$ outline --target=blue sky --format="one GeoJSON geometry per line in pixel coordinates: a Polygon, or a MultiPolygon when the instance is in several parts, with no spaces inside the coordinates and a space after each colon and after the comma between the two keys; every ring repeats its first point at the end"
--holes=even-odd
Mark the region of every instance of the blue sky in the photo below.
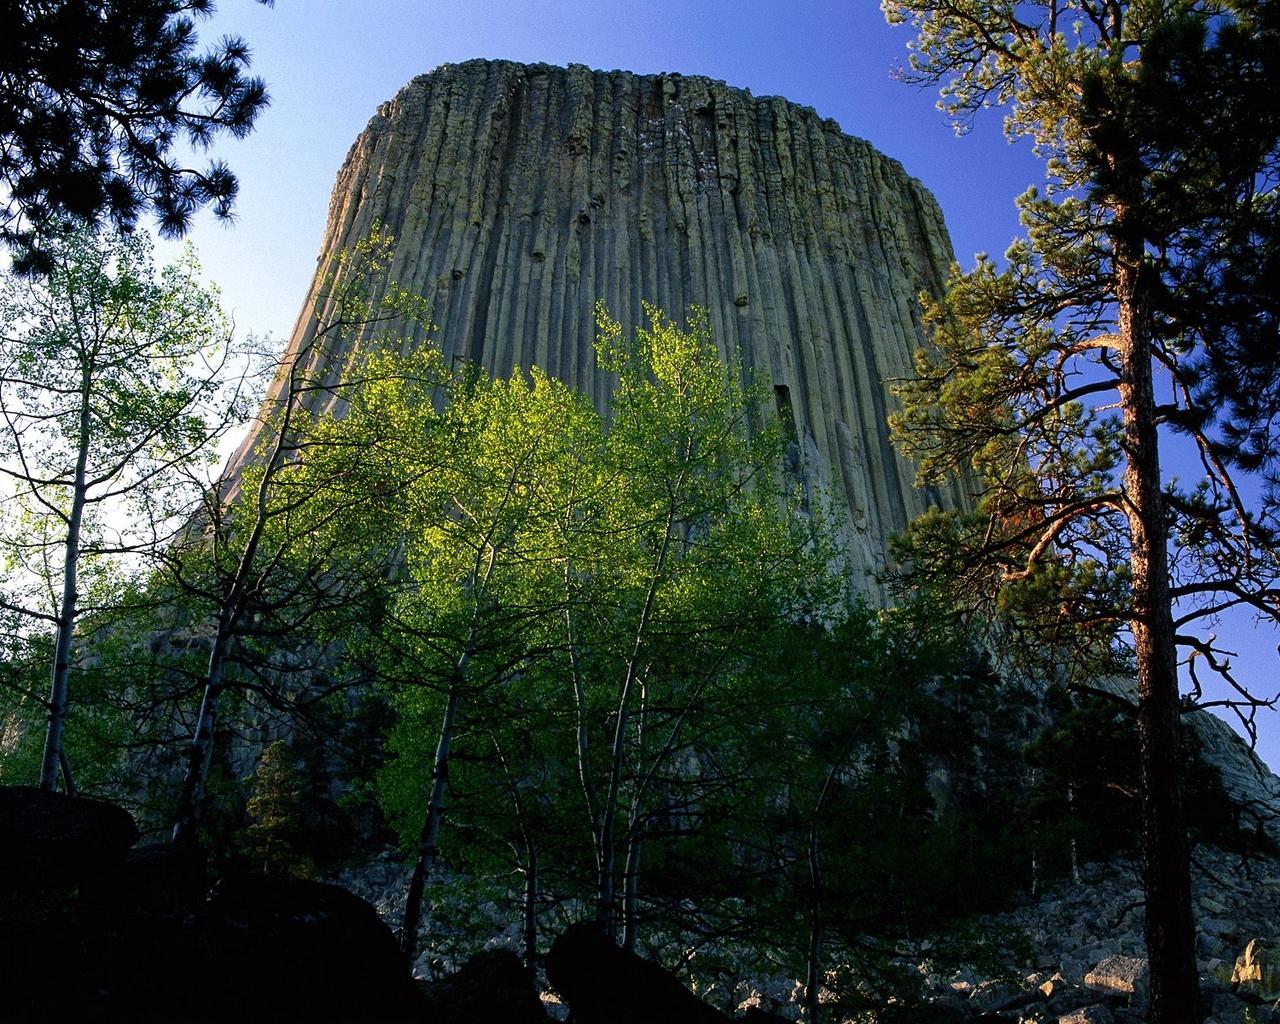
{"type": "Polygon", "coordinates": [[[935,106],[935,94],[893,81],[890,71],[904,62],[909,32],[886,26],[877,0],[766,2],[759,0],[529,0],[509,3],[471,0],[278,0],[273,9],[245,0],[220,0],[218,15],[201,29],[206,37],[232,32],[242,35],[253,50],[255,71],[267,79],[273,101],[252,137],[216,147],[242,179],[237,224],[229,231],[203,215],[193,235],[211,277],[222,285],[242,327],[288,335],[301,303],[321,238],[332,181],[350,145],[375,110],[411,78],[444,63],[482,57],[624,69],[644,73],[671,71],[707,75],[762,95],[779,95],[809,106],[899,160],[935,193],[947,216],[957,254],[967,262],[977,250],[1001,253],[1019,231],[1012,198],[1036,178],[1038,166],[1025,145],[1006,144],[996,116],[959,139],[935,106]]]}
{"type": "MultiPolygon", "coordinates": [[[[324,227],[331,185],[348,148],[378,106],[411,78],[444,63],[481,57],[711,76],[760,95],[779,95],[811,107],[900,161],[934,193],[944,210],[958,260],[967,267],[979,251],[1001,254],[1020,231],[1013,198],[1042,175],[1026,143],[1011,145],[1004,139],[997,111],[959,138],[936,105],[936,94],[895,81],[891,72],[905,62],[910,31],[888,27],[875,0],[502,0],[277,0],[273,9],[245,0],[220,0],[218,14],[201,28],[205,39],[228,33],[243,35],[254,53],[254,71],[267,80],[273,101],[254,134],[240,142],[222,141],[215,151],[240,175],[241,189],[235,226],[228,228],[202,214],[191,234],[210,279],[218,283],[240,330],[287,337],[303,302],[324,227]]],[[[1256,679],[1276,687],[1275,634],[1261,635],[1244,621],[1225,631],[1256,679]]],[[[1280,715],[1269,714],[1260,729],[1259,753],[1272,765],[1280,765],[1280,715]]]]}

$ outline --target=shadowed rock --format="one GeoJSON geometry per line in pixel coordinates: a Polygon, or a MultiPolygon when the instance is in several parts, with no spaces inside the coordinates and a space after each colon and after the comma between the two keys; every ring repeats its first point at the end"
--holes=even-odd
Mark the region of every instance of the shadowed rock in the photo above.
{"type": "Polygon", "coordinates": [[[725,1024],[732,1019],[700,1000],[663,968],[619,948],[591,922],[581,922],[569,927],[552,945],[546,961],[547,977],[551,984],[570,1006],[575,1024],[725,1024]]]}
{"type": "Polygon", "coordinates": [[[208,904],[203,900],[202,864],[161,847],[125,860],[137,832],[127,813],[108,804],[27,791],[0,791],[0,819],[7,899],[0,902],[0,984],[5,1022],[104,1021],[339,1021],[423,1022],[426,1011],[391,934],[371,906],[337,886],[257,877],[224,882],[208,904]]]}
{"type": "Polygon", "coordinates": [[[121,863],[140,835],[130,815],[123,809],[102,801],[50,793],[31,787],[5,787],[0,789],[0,891],[14,893],[47,887],[76,886],[121,863]]]}
{"type": "Polygon", "coordinates": [[[516,955],[509,950],[489,950],[474,955],[454,974],[430,986],[427,991],[427,1000],[433,1024],[472,1024],[479,1021],[500,1021],[504,1024],[537,1024],[548,1020],[529,973],[516,955]]]}

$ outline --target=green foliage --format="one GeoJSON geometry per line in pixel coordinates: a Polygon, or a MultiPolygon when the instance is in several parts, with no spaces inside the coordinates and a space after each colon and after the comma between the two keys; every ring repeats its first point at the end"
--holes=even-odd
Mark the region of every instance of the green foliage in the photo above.
{"type": "MultiPolygon", "coordinates": [[[[833,670],[845,705],[814,716],[821,730],[811,748],[818,770],[839,769],[832,788],[818,813],[832,925],[852,945],[867,932],[884,938],[927,933],[958,917],[999,904],[1025,870],[1026,858],[1018,855],[1018,838],[1007,826],[1021,772],[1006,736],[1028,728],[1026,705],[1010,700],[999,680],[973,657],[964,644],[930,619],[937,609],[909,607],[846,630],[833,670]]],[[[800,827],[808,828],[814,812],[800,807],[800,827]]]]}
{"type": "MultiPolygon", "coordinates": [[[[755,661],[737,692],[753,697],[733,707],[733,728],[716,736],[713,773],[672,834],[648,859],[645,879],[654,927],[672,936],[665,955],[733,935],[737,970],[779,971],[803,978],[813,884],[807,851],[817,830],[826,965],[837,973],[824,983],[837,1002],[829,1008],[852,1016],[871,1007],[897,1006],[910,1018],[910,981],[894,963],[900,944],[942,931],[955,934],[935,948],[939,964],[973,964],[985,949],[958,924],[973,914],[998,908],[1030,881],[1030,856],[1014,812],[1026,773],[1010,737],[1033,729],[1024,696],[1006,687],[974,656],[952,617],[937,606],[915,603],[883,613],[857,607],[832,622],[783,625],[768,636],[771,656],[755,661]]],[[[993,961],[1008,951],[986,949],[993,961]]]]}
{"type": "Polygon", "coordinates": [[[229,325],[219,309],[217,292],[202,285],[193,254],[157,273],[145,237],[100,236],[85,230],[64,235],[47,247],[52,269],[43,282],[9,276],[0,285],[0,405],[6,428],[0,438],[0,478],[7,493],[0,522],[0,609],[14,617],[13,630],[53,630],[46,738],[39,775],[40,785],[52,790],[57,775],[73,670],[79,675],[85,647],[72,651],[80,615],[131,603],[130,577],[139,573],[139,561],[164,546],[190,513],[193,494],[188,474],[214,460],[216,443],[243,411],[243,393],[223,369],[233,354],[229,325]]]}
{"type": "MultiPolygon", "coordinates": [[[[198,672],[198,661],[186,647],[167,643],[169,638],[190,642],[168,609],[158,610],[151,603],[163,596],[130,589],[121,596],[121,607],[96,610],[82,618],[66,718],[64,745],[77,789],[81,794],[109,799],[129,809],[145,835],[165,820],[172,808],[168,777],[177,755],[172,745],[171,694],[189,686],[193,669],[198,672]]],[[[0,713],[5,739],[0,745],[0,784],[27,785],[38,775],[45,727],[53,637],[24,628],[6,644],[0,663],[0,713]]]]}
{"type": "MultiPolygon", "coordinates": [[[[1081,862],[1136,849],[1139,840],[1140,790],[1135,720],[1132,707],[1121,700],[1095,697],[1074,700],[1059,692],[1052,697],[1058,714],[1055,724],[1026,746],[1024,756],[1033,778],[1016,812],[1048,873],[1065,874],[1072,841],[1081,862]]],[[[1248,855],[1266,853],[1275,847],[1225,791],[1218,771],[1203,760],[1194,732],[1185,732],[1182,771],[1186,823],[1193,840],[1248,855]]]]}
{"type": "MultiPolygon", "coordinates": [[[[844,611],[819,525],[796,517],[779,471],[780,435],[737,367],[724,365],[699,319],[683,330],[656,314],[634,337],[602,318],[600,364],[619,375],[608,425],[582,396],[536,370],[495,381],[471,369],[450,376],[392,356],[369,358],[342,420],[319,422],[335,453],[356,445],[363,455],[350,480],[370,498],[333,526],[395,549],[404,567],[389,579],[374,627],[348,649],[376,661],[397,716],[377,778],[378,799],[407,847],[418,841],[445,717],[450,716],[447,817],[439,854],[456,871],[493,882],[515,917],[528,871],[538,867],[538,914],[595,898],[601,811],[613,806],[620,884],[627,850],[641,849],[634,916],[655,934],[687,943],[726,933],[742,937],[762,961],[804,947],[808,837],[821,832],[829,932],[843,948],[859,949],[866,935],[915,936],[1007,898],[1011,879],[1030,875],[1030,858],[1012,824],[1026,769],[1004,737],[1031,729],[1024,707],[980,664],[945,606],[919,601],[889,612],[844,611]]],[[[879,970],[877,954],[865,953],[864,973],[879,970]]]]}
{"type": "Polygon", "coordinates": [[[1012,244],[1001,265],[982,254],[968,273],[954,272],[944,297],[923,299],[932,345],[917,356],[916,376],[897,390],[904,406],[893,425],[902,450],[918,460],[923,483],[975,469],[982,484],[973,513],[935,513],[913,525],[899,547],[916,583],[937,586],[979,618],[1004,617],[999,645],[1067,661],[1065,678],[1124,668],[1132,595],[1147,586],[1147,563],[1166,559],[1134,548],[1131,532],[1168,518],[1174,550],[1168,559],[1180,638],[1231,684],[1241,685],[1211,637],[1194,637],[1189,626],[1242,602],[1274,621],[1261,596],[1276,584],[1274,475],[1278,376],[1275,260],[1280,253],[1274,177],[1280,162],[1280,120],[1272,98],[1280,73],[1275,3],[1131,2],[1102,5],[1081,0],[1004,9],[980,1],[885,0],[889,21],[910,24],[919,32],[907,78],[942,84],[942,105],[962,128],[986,105],[1001,106],[1011,138],[1029,138],[1046,160],[1046,182],[1017,199],[1028,236],[1012,244]],[[1181,459],[1185,479],[1156,479],[1155,444],[1199,457],[1199,476],[1181,459]],[[1141,406],[1129,382],[1154,379],[1162,406],[1141,406]],[[1133,504],[1141,479],[1163,510],[1133,504]]]}
{"type": "Polygon", "coordinates": [[[251,855],[257,860],[265,874],[306,876],[309,872],[298,847],[298,840],[303,828],[303,801],[302,780],[293,751],[286,741],[280,740],[266,746],[252,780],[252,791],[245,808],[251,820],[247,830],[251,855]]]}
{"type": "Polygon", "coordinates": [[[190,509],[180,471],[193,463],[212,463],[216,441],[246,409],[235,382],[220,371],[230,356],[230,326],[219,307],[218,291],[201,284],[199,263],[190,249],[175,263],[157,272],[146,236],[101,235],[81,231],[56,243],[54,272],[39,282],[8,276],[0,284],[0,324],[4,337],[0,368],[0,398],[8,426],[0,440],[7,491],[3,552],[12,587],[23,571],[44,579],[61,554],[49,551],[63,542],[77,489],[77,462],[84,447],[83,490],[88,507],[82,568],[93,582],[110,583],[111,563],[105,556],[151,541],[190,509]]]}
{"type": "Polygon", "coordinates": [[[0,659],[0,785],[29,785],[39,774],[44,722],[46,715],[43,703],[52,653],[52,637],[22,631],[5,638],[3,655],[0,659]]]}
{"type": "Polygon", "coordinates": [[[200,822],[201,844],[208,852],[207,863],[209,877],[261,869],[261,862],[250,859],[250,851],[246,847],[246,803],[249,793],[248,780],[236,777],[227,764],[220,761],[211,766],[207,782],[206,806],[200,822]]]}
{"type": "Polygon", "coordinates": [[[281,360],[253,438],[252,458],[236,464],[226,477],[205,488],[202,512],[165,552],[166,572],[161,584],[181,593],[197,618],[207,617],[212,635],[197,718],[175,819],[175,843],[193,842],[204,799],[204,785],[213,759],[215,731],[223,691],[242,685],[235,668],[254,674],[274,705],[323,706],[326,685],[339,688],[362,677],[360,671],[330,681],[338,632],[348,629],[361,636],[363,623],[377,612],[385,579],[395,560],[369,557],[384,546],[385,534],[374,541],[377,503],[360,486],[368,478],[359,472],[361,450],[376,448],[376,436],[339,436],[332,430],[333,414],[355,387],[377,382],[362,375],[361,338],[378,350],[399,348],[401,328],[423,324],[425,301],[386,279],[394,242],[377,222],[368,237],[334,257],[320,279],[313,319],[281,360]],[[299,664],[308,652],[314,659],[310,666],[299,664]]]}
{"type": "Polygon", "coordinates": [[[1131,712],[1119,702],[1096,698],[1077,704],[1055,694],[1059,717],[1054,726],[1026,746],[1025,757],[1033,779],[1020,811],[1050,873],[1065,873],[1070,841],[1074,841],[1081,861],[1106,857],[1120,850],[1131,849],[1138,837],[1136,828],[1139,798],[1138,763],[1131,712]]]}
{"type": "Polygon", "coordinates": [[[396,543],[404,568],[391,579],[380,625],[372,639],[399,717],[378,782],[383,806],[406,840],[420,829],[443,718],[456,701],[449,765],[450,805],[442,852],[453,864],[473,870],[526,869],[538,855],[546,890],[580,898],[605,838],[599,823],[607,807],[618,819],[618,851],[634,838],[661,864],[672,808],[696,803],[702,790],[721,788],[713,767],[736,731],[735,710],[766,697],[752,692],[772,638],[789,623],[832,615],[840,588],[818,528],[795,517],[778,475],[779,429],[762,416],[759,389],[719,356],[700,314],[684,329],[651,310],[649,325],[630,336],[602,314],[599,362],[617,377],[608,427],[586,398],[535,369],[503,382],[469,370],[453,376],[426,372],[400,357],[371,357],[342,419],[320,428],[361,451],[358,489],[372,497],[337,528],[396,543]]]}

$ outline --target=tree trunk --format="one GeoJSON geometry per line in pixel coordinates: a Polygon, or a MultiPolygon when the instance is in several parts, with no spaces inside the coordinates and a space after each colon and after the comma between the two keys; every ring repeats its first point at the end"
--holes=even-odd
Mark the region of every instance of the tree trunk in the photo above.
{"type": "Polygon", "coordinates": [[[205,796],[206,784],[212,762],[215,733],[220,697],[225,687],[225,662],[230,643],[230,631],[224,614],[221,618],[210,654],[206,674],[206,679],[194,734],[189,749],[186,769],[172,836],[174,846],[189,848],[197,843],[205,796]]]}
{"type": "Polygon", "coordinates": [[[531,978],[536,982],[537,963],[538,873],[538,853],[531,826],[519,788],[511,774],[508,763],[496,735],[491,732],[490,737],[509,788],[521,835],[524,863],[525,886],[523,903],[524,923],[523,945],[526,968],[531,978]]]}
{"type": "Polygon", "coordinates": [[[1157,1024],[1192,1024],[1199,1021],[1188,847],[1180,799],[1180,714],[1175,637],[1170,600],[1167,554],[1167,529],[1160,475],[1157,424],[1152,365],[1152,320],[1144,274],[1141,241],[1133,240],[1117,245],[1115,267],[1122,366],[1121,402],[1127,460],[1124,484],[1131,548],[1133,610],[1131,624],[1137,666],[1139,757],[1142,797],[1143,878],[1146,904],[1146,938],[1151,974],[1152,1020],[1157,1024]]]}
{"type": "MultiPolygon", "coordinates": [[[[1078,848],[1076,836],[1073,831],[1069,844],[1070,848],[1071,877],[1074,884],[1079,885],[1081,881],[1078,858],[1078,848]]],[[[1068,813],[1073,819],[1075,814],[1074,801],[1074,787],[1068,783],[1067,795],[1068,799],[1068,813]]]]}
{"type": "MultiPolygon", "coordinates": [[[[615,865],[616,855],[615,829],[629,721],[629,708],[632,689],[636,680],[636,659],[640,642],[637,638],[636,650],[628,663],[620,698],[612,748],[610,781],[605,801],[600,813],[596,858],[598,867],[596,922],[605,933],[614,938],[615,865]]],[[[646,603],[640,634],[649,609],[651,600],[646,603]]]]}
{"type": "Polygon", "coordinates": [[[432,782],[414,869],[407,895],[400,937],[400,949],[408,963],[413,964],[425,885],[434,867],[437,855],[439,833],[445,812],[453,731],[471,651],[469,642],[455,668],[450,685],[432,770],[432,782]]]}
{"type": "MultiPolygon", "coordinates": [[[[614,837],[629,721],[631,694],[639,676],[639,660],[670,547],[675,508],[669,507],[662,541],[657,554],[635,633],[632,652],[627,663],[618,708],[618,714],[611,754],[611,770],[609,786],[601,813],[597,859],[598,867],[597,924],[613,938],[615,882],[614,877],[616,854],[614,837]]],[[[683,476],[676,484],[677,490],[683,481],[683,476]]]]}
{"type": "Polygon", "coordinates": [[[524,907],[524,958],[527,969],[531,977],[536,977],[538,955],[537,951],[538,883],[539,885],[537,852],[532,842],[526,841],[526,857],[524,907]]]}
{"type": "MultiPolygon", "coordinates": [[[[212,761],[214,732],[221,694],[225,687],[225,666],[245,606],[249,580],[270,515],[269,491],[276,474],[284,463],[287,440],[300,392],[297,377],[299,360],[296,356],[289,366],[286,378],[289,382],[281,422],[255,493],[254,518],[236,567],[224,591],[218,612],[217,627],[207,667],[205,684],[173,831],[174,845],[189,846],[197,842],[199,819],[202,812],[207,780],[212,761]]],[[[221,489],[215,489],[211,501],[221,504],[223,498],[221,489]]]]}
{"type": "Polygon", "coordinates": [[[78,448],[70,510],[64,547],[63,582],[48,705],[46,738],[43,749],[39,785],[42,790],[52,793],[56,791],[68,698],[70,657],[77,612],[78,594],[78,562],[80,554],[80,538],[87,493],[86,470],[90,440],[89,392],[90,380],[86,370],[82,385],[78,448]]]}
{"type": "Polygon", "coordinates": [[[809,921],[809,938],[807,954],[807,971],[804,1001],[807,1017],[807,1024],[821,1024],[821,1001],[820,997],[823,977],[821,945],[823,936],[821,863],[818,826],[816,819],[810,831],[808,850],[808,862],[810,878],[809,921]]]}
{"type": "Polygon", "coordinates": [[[577,641],[573,625],[569,567],[566,559],[564,571],[565,619],[566,639],[575,701],[576,721],[575,732],[577,767],[593,842],[593,849],[598,875],[601,869],[600,856],[603,847],[601,833],[602,823],[598,810],[598,800],[591,772],[589,741],[589,717],[585,687],[579,670],[577,641]]]}
{"type": "Polygon", "coordinates": [[[642,838],[638,821],[632,828],[629,836],[624,871],[623,915],[624,925],[623,949],[633,953],[637,950],[639,925],[638,918],[638,879],[642,842],[642,838]]]}
{"type": "Polygon", "coordinates": [[[70,797],[76,797],[77,791],[70,765],[65,749],[59,749],[59,761],[60,771],[63,782],[64,793],[70,797]]]}

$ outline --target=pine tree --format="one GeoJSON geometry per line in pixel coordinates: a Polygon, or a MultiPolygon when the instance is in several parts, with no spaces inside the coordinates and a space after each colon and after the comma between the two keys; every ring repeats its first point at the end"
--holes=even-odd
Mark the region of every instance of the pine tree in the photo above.
{"type": "Polygon", "coordinates": [[[1237,707],[1246,722],[1263,702],[1249,694],[1211,634],[1194,628],[1232,608],[1248,609],[1269,622],[1277,621],[1275,430],[1280,411],[1277,173],[1280,169],[1280,116],[1273,99],[1280,76],[1280,6],[1271,0],[1043,0],[885,0],[890,22],[911,22],[920,34],[907,79],[943,84],[943,105],[963,126],[985,106],[1004,107],[1007,134],[1030,139],[1047,164],[1045,190],[1031,189],[1018,201],[1029,233],[1008,251],[1004,270],[983,256],[969,274],[956,273],[943,300],[927,304],[935,348],[919,357],[916,378],[902,386],[898,436],[927,481],[974,465],[984,483],[972,515],[931,515],[914,527],[906,547],[922,577],[945,582],[953,596],[971,607],[1003,611],[1006,641],[1026,626],[1037,643],[1131,656],[1137,668],[1143,847],[1154,1021],[1197,1021],[1197,989],[1187,847],[1179,796],[1179,647],[1238,689],[1237,707]],[[1203,470],[1190,489],[1162,472],[1161,456],[1173,447],[1190,451],[1203,470]]]}
{"type": "Polygon", "coordinates": [[[244,138],[269,102],[262,79],[245,75],[251,56],[244,40],[228,36],[205,52],[198,52],[195,20],[213,14],[213,0],[132,0],[128,4],[97,0],[12,0],[4,6],[5,34],[0,61],[0,241],[10,246],[18,272],[47,271],[53,266],[47,241],[67,221],[85,224],[107,223],[121,230],[132,230],[142,212],[155,211],[162,235],[183,236],[195,211],[209,204],[221,219],[230,219],[238,189],[237,177],[219,160],[200,170],[170,155],[175,142],[203,151],[222,133],[244,138]]]}
{"type": "Polygon", "coordinates": [[[254,854],[260,859],[265,874],[286,874],[292,870],[298,859],[295,843],[302,824],[302,786],[294,754],[287,742],[280,740],[265,747],[253,779],[253,793],[245,806],[253,821],[247,829],[254,854]]]}

